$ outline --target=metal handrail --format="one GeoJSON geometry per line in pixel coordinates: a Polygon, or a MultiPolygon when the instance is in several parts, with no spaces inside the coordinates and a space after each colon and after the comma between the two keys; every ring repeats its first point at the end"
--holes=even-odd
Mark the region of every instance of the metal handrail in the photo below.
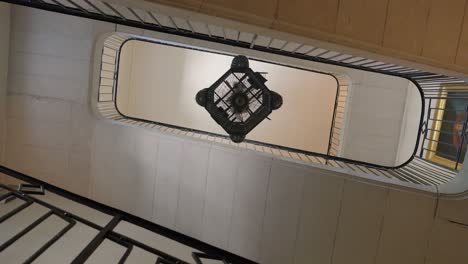
{"type": "Polygon", "coordinates": [[[39,216],[30,224],[0,245],[0,254],[11,246],[15,246],[15,242],[22,238],[47,219],[53,215],[65,220],[68,224],[36,250],[24,263],[31,263],[50,248],[55,243],[59,243],[61,238],[78,223],[97,230],[97,234],[78,252],[72,262],[74,264],[84,263],[99,247],[104,240],[109,239],[127,249],[118,262],[123,264],[135,246],[157,257],[157,263],[178,264],[189,264],[188,262],[136,239],[114,230],[119,223],[127,222],[143,228],[146,232],[158,234],[199,251],[192,254],[194,263],[203,264],[202,259],[216,259],[228,263],[255,263],[255,262],[200,241],[123,211],[70,192],[54,185],[50,184],[4,166],[0,166],[0,173],[40,188],[44,192],[50,192],[113,217],[104,227],[86,218],[89,216],[72,212],[47,202],[34,193],[25,191],[20,188],[16,189],[0,183],[0,203],[7,203],[16,198],[25,202],[0,217],[0,224],[14,217],[27,207],[37,204],[46,208],[47,212],[39,216]]]}

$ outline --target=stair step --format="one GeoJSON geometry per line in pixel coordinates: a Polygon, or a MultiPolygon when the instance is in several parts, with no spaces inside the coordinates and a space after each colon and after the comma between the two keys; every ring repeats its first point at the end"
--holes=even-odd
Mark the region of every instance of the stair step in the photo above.
{"type": "Polygon", "coordinates": [[[55,215],[51,215],[46,219],[39,224],[34,228],[25,234],[8,247],[2,252],[0,254],[0,259],[2,259],[2,263],[21,263],[25,261],[30,257],[45,244],[64,228],[69,224],[59,217],[55,215]]]}
{"type": "Polygon", "coordinates": [[[107,214],[106,214],[94,209],[82,204],[78,203],[59,195],[46,191],[44,195],[30,195],[49,204],[62,209],[79,216],[83,216],[87,220],[101,226],[105,226],[113,217],[107,214]]]}
{"type": "Polygon", "coordinates": [[[26,203],[25,201],[17,198],[16,198],[4,203],[4,201],[0,202],[0,218],[5,215],[9,213],[20,206],[26,203]]]}
{"type": "Polygon", "coordinates": [[[38,257],[34,263],[41,263],[45,264],[52,263],[70,263],[86,246],[95,236],[98,232],[97,230],[83,224],[77,222],[75,226],[71,229],[60,239],[55,243],[46,251],[42,255],[38,257]]]}
{"type": "Polygon", "coordinates": [[[149,263],[153,264],[156,263],[157,257],[157,256],[142,249],[134,246],[130,254],[125,263],[136,264],[140,264],[149,263]]]}
{"type": "Polygon", "coordinates": [[[0,246],[6,242],[24,229],[49,211],[46,207],[36,204],[32,204],[26,208],[4,221],[0,226],[0,234],[2,234],[0,237],[0,246]]]}
{"type": "Polygon", "coordinates": [[[154,248],[169,254],[189,263],[195,263],[192,256],[192,252],[198,252],[198,250],[177,242],[168,238],[152,232],[149,232],[148,230],[130,223],[123,221],[118,224],[114,231],[118,233],[134,239],[154,248]]]}
{"type": "Polygon", "coordinates": [[[127,249],[124,247],[108,239],[105,239],[93,253],[88,259],[85,263],[90,264],[97,263],[95,264],[108,263],[118,263],[120,259],[124,254],[127,249]]]}

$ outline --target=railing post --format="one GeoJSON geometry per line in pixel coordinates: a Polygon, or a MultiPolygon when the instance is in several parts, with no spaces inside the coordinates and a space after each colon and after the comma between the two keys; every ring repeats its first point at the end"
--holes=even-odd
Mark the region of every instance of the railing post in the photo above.
{"type": "MultiPolygon", "coordinates": [[[[420,157],[423,158],[424,146],[425,141],[427,137],[429,122],[429,121],[431,114],[431,108],[432,98],[429,98],[428,109],[428,111],[425,124],[426,127],[423,132],[424,132],[423,140],[422,141],[421,146],[420,157]]],[[[423,124],[424,126],[424,123],[423,124]]]]}
{"type": "Polygon", "coordinates": [[[466,131],[468,120],[468,103],[465,107],[465,119],[463,125],[463,127],[461,133],[461,139],[460,144],[458,148],[456,159],[455,170],[459,169],[458,168],[459,163],[461,154],[463,148],[464,140],[465,142],[466,131]]]}

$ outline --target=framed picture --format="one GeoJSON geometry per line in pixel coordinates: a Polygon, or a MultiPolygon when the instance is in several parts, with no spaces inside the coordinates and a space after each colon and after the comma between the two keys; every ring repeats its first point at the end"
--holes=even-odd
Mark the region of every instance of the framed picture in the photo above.
{"type": "Polygon", "coordinates": [[[433,122],[429,137],[426,159],[438,164],[454,169],[461,169],[467,149],[466,138],[464,139],[466,128],[467,116],[468,98],[457,98],[457,94],[459,95],[461,90],[468,91],[468,86],[455,86],[453,87],[447,87],[442,90],[441,95],[436,104],[432,118],[433,122]]]}

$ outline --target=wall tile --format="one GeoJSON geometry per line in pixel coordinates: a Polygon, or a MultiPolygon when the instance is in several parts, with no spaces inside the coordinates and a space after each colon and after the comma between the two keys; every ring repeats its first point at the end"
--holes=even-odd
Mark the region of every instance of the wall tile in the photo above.
{"type": "Polygon", "coordinates": [[[71,118],[71,108],[70,103],[59,100],[43,97],[13,94],[7,96],[7,117],[11,118],[20,119],[43,121],[62,123],[65,122],[70,122],[71,118]]]}
{"type": "Polygon", "coordinates": [[[427,19],[431,5],[431,0],[425,0],[409,1],[401,0],[390,0],[388,8],[383,42],[383,46],[392,49],[419,55],[421,53],[424,43],[424,36],[426,31],[427,19]]]}
{"type": "Polygon", "coordinates": [[[91,62],[79,60],[71,60],[66,58],[35,54],[17,53],[10,53],[10,65],[9,74],[17,74],[39,76],[43,76],[54,79],[72,81],[84,81],[89,82],[90,70],[91,62]]]}
{"type": "Polygon", "coordinates": [[[132,157],[135,147],[135,135],[131,133],[136,131],[136,129],[107,123],[98,123],[95,130],[94,141],[94,156],[92,161],[93,179],[93,196],[100,201],[120,209],[130,212],[133,208],[133,201],[127,197],[128,188],[132,183],[132,176],[135,169],[135,163],[132,157]],[[109,175],[113,176],[110,179],[109,175]]]}
{"type": "Polygon", "coordinates": [[[176,230],[183,233],[196,238],[200,238],[202,233],[203,215],[205,203],[204,199],[206,190],[206,184],[210,146],[209,144],[187,140],[184,141],[183,154],[180,165],[181,166],[178,198],[178,202],[176,218],[176,230]]]}
{"type": "Polygon", "coordinates": [[[180,172],[180,166],[174,166],[174,164],[181,164],[183,145],[183,140],[171,137],[161,136],[159,138],[159,149],[157,159],[157,169],[154,190],[153,215],[152,220],[157,223],[166,227],[171,228],[175,228],[177,207],[179,194],[180,172]]]}
{"type": "Polygon", "coordinates": [[[427,28],[422,55],[429,58],[435,59],[441,62],[448,63],[454,63],[457,51],[457,48],[464,15],[466,0],[454,0],[450,1],[438,0],[433,0],[427,23],[427,28]]]}
{"type": "Polygon", "coordinates": [[[58,175],[62,176],[66,175],[68,163],[68,152],[64,150],[24,145],[18,144],[12,141],[8,141],[6,148],[6,157],[5,161],[7,166],[15,169],[32,176],[51,183],[55,184],[62,182],[58,175]]]}
{"type": "Polygon", "coordinates": [[[210,152],[210,157],[208,169],[204,211],[203,224],[202,239],[211,244],[223,248],[227,247],[229,239],[229,232],[231,225],[235,184],[238,167],[242,166],[238,161],[240,156],[238,151],[220,147],[213,147],[210,152]]]}
{"type": "Polygon", "coordinates": [[[427,245],[433,221],[435,206],[435,197],[393,190],[390,190],[384,220],[384,224],[380,240],[376,264],[383,264],[399,263],[404,264],[424,264],[426,253],[427,255],[427,245]]]}
{"type": "Polygon", "coordinates": [[[456,58],[456,64],[467,67],[468,65],[468,8],[465,8],[464,20],[463,21],[462,29],[458,45],[457,55],[456,58]]]}
{"type": "Polygon", "coordinates": [[[91,60],[93,44],[93,39],[88,36],[89,39],[75,39],[77,38],[51,33],[16,32],[12,33],[11,39],[12,47],[11,51],[13,52],[38,54],[51,56],[62,57],[77,60],[91,60]]]}
{"type": "Polygon", "coordinates": [[[280,263],[284,264],[289,263],[293,263],[301,206],[304,179],[306,172],[304,169],[290,166],[282,162],[274,162],[271,169],[270,179],[262,233],[261,245],[260,250],[261,254],[260,263],[280,263]]]}
{"type": "Polygon", "coordinates": [[[375,263],[375,259],[377,252],[377,248],[382,228],[388,190],[372,185],[357,182],[345,181],[343,200],[339,220],[332,260],[332,264],[366,264],[375,263]]]}
{"type": "Polygon", "coordinates": [[[258,262],[260,255],[260,245],[264,215],[271,164],[271,159],[264,158],[250,153],[242,152],[239,158],[239,164],[243,164],[238,169],[236,178],[234,198],[232,209],[231,226],[229,237],[228,249],[233,252],[254,260],[258,262]]]}
{"type": "Polygon", "coordinates": [[[87,81],[83,80],[73,81],[75,80],[55,79],[46,77],[48,76],[26,75],[21,73],[17,74],[9,72],[8,91],[15,93],[26,94],[36,96],[41,96],[74,101],[74,102],[83,103],[87,100],[87,81]]]}
{"type": "Polygon", "coordinates": [[[235,20],[252,23],[253,24],[269,25],[274,20],[275,12],[277,4],[277,0],[269,0],[253,1],[255,2],[244,0],[235,1],[215,0],[207,0],[202,3],[201,7],[201,11],[210,14],[217,15],[222,14],[227,17],[235,20]]]}
{"type": "Polygon", "coordinates": [[[90,181],[90,151],[85,151],[81,152],[70,152],[69,156],[69,160],[68,169],[65,175],[61,177],[65,179],[64,185],[66,189],[73,192],[83,196],[88,197],[89,195],[90,181]]]}
{"type": "Polygon", "coordinates": [[[278,9],[278,16],[277,20],[288,23],[325,31],[331,33],[335,31],[335,26],[337,17],[339,1],[337,0],[325,1],[297,0],[293,1],[283,0],[279,0],[278,9]]]}
{"type": "Polygon", "coordinates": [[[468,244],[468,228],[465,226],[452,223],[442,220],[437,220],[434,225],[431,237],[429,243],[428,256],[425,263],[430,264],[444,264],[448,263],[459,264],[465,263],[468,258],[468,251],[465,249],[468,244]]]}
{"type": "Polygon", "coordinates": [[[7,136],[9,141],[25,145],[39,147],[50,148],[58,150],[66,150],[69,145],[70,140],[69,135],[69,124],[65,123],[45,122],[33,120],[15,119],[11,118],[7,120],[7,136]]]}
{"type": "Polygon", "coordinates": [[[441,199],[440,198],[438,209],[437,216],[444,219],[455,221],[461,223],[467,224],[468,226],[468,210],[462,210],[459,208],[467,208],[468,206],[468,200],[465,199],[463,200],[441,199]]]}
{"type": "Polygon", "coordinates": [[[115,28],[114,24],[98,21],[72,16],[31,8],[19,6],[12,6],[12,32],[25,32],[51,34],[66,36],[78,40],[89,39],[93,39],[98,35],[107,32],[113,32],[115,28]]]}
{"type": "Polygon", "coordinates": [[[90,110],[88,105],[84,104],[71,103],[71,120],[70,129],[71,127],[70,135],[71,139],[70,146],[70,151],[78,151],[80,152],[89,151],[91,147],[92,135],[96,120],[90,110]]]}
{"type": "Polygon", "coordinates": [[[337,18],[336,33],[352,38],[353,39],[378,44],[382,41],[385,23],[388,0],[341,0],[337,18]],[[366,10],[366,15],[363,15],[363,10],[366,10]]]}
{"type": "Polygon", "coordinates": [[[133,195],[133,209],[131,212],[136,215],[146,219],[151,220],[153,212],[154,193],[156,173],[156,164],[158,149],[158,137],[154,134],[143,131],[138,133],[139,134],[135,139],[135,151],[132,157],[135,163],[134,170],[130,176],[132,181],[131,187],[133,195]]]}
{"type": "Polygon", "coordinates": [[[309,174],[305,176],[304,189],[304,196],[301,207],[301,215],[295,254],[295,259],[294,263],[298,264],[303,263],[330,263],[331,259],[336,231],[343,195],[344,179],[329,175],[325,175],[319,170],[312,170],[309,174]]]}

